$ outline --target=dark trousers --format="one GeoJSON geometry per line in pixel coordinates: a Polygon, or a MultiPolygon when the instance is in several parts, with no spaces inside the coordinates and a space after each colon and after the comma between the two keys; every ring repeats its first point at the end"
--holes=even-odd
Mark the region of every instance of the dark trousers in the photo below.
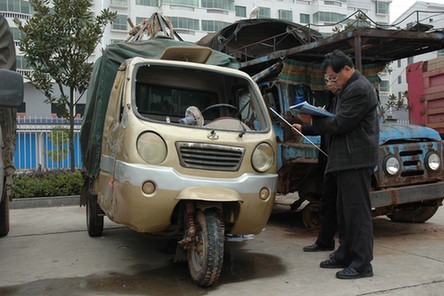
{"type": "Polygon", "coordinates": [[[335,174],[331,173],[324,173],[322,194],[320,200],[320,219],[321,227],[317,237],[316,244],[325,247],[334,247],[335,243],[334,236],[337,229],[337,214],[336,209],[337,197],[337,186],[335,174]]]}
{"type": "Polygon", "coordinates": [[[338,225],[339,241],[340,245],[338,249],[335,253],[335,259],[339,262],[344,264],[358,271],[362,271],[369,266],[373,258],[373,229],[370,196],[370,192],[372,169],[368,168],[360,168],[335,172],[338,187],[337,204],[338,225]]]}

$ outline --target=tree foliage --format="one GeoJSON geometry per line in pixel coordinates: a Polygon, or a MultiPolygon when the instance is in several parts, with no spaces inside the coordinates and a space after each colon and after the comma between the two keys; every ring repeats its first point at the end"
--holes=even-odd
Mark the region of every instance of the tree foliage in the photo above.
{"type": "Polygon", "coordinates": [[[68,149],[66,149],[66,143],[68,142],[69,138],[69,130],[63,129],[54,129],[50,132],[49,137],[50,138],[52,145],[52,150],[47,152],[48,157],[54,162],[58,164],[58,167],[61,167],[61,163],[67,158],[68,154],[68,149]]]}
{"type": "Polygon", "coordinates": [[[54,103],[65,107],[64,117],[70,121],[70,145],[71,169],[74,170],[74,115],[75,106],[87,89],[93,65],[88,60],[101,40],[105,26],[116,18],[116,12],[112,12],[108,9],[102,10],[100,15],[94,17],[90,9],[92,5],[89,0],[29,0],[34,12],[32,17],[24,23],[17,19],[14,20],[22,34],[20,40],[20,50],[24,52],[27,63],[32,70],[24,76],[39,90],[45,95],[48,103],[54,103]],[[74,98],[76,93],[78,97],[74,98]]]}

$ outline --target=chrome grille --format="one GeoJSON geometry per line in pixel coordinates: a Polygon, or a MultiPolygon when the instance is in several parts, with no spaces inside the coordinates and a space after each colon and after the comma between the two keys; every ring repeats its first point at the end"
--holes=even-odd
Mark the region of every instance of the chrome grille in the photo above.
{"type": "Polygon", "coordinates": [[[240,147],[227,146],[201,143],[179,142],[176,145],[180,162],[183,167],[190,168],[210,170],[237,171],[239,168],[242,161],[245,149],[240,147]]]}

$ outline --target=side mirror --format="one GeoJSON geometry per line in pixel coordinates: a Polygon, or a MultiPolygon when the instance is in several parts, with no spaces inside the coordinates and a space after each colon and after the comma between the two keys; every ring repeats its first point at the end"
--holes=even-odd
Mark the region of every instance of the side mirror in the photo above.
{"type": "Polygon", "coordinates": [[[1,83],[0,88],[0,106],[5,107],[17,107],[21,106],[23,102],[24,90],[23,77],[19,73],[5,69],[0,69],[0,79],[1,83]]]}

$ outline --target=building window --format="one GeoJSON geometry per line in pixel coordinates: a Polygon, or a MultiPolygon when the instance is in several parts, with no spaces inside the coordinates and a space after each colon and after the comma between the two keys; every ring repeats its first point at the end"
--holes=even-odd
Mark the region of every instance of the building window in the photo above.
{"type": "Polygon", "coordinates": [[[144,17],[136,17],[136,25],[144,23],[142,24],[145,24],[145,21],[148,20],[144,17]]]}
{"type": "Polygon", "coordinates": [[[83,118],[85,108],[85,104],[81,103],[77,103],[79,104],[76,104],[75,108],[76,112],[75,110],[76,115],[79,114],[81,118],[82,116],[83,118]]]}
{"type": "Polygon", "coordinates": [[[314,23],[324,22],[327,23],[336,23],[341,21],[345,19],[346,17],[346,15],[332,12],[327,12],[319,11],[313,15],[313,19],[314,23]]]}
{"type": "Polygon", "coordinates": [[[246,7],[242,6],[235,6],[235,16],[238,17],[246,17],[246,7]]]}
{"type": "Polygon", "coordinates": [[[300,23],[303,24],[309,24],[310,22],[310,16],[309,14],[305,14],[301,13],[300,16],[300,23]]]}
{"type": "Polygon", "coordinates": [[[293,21],[293,15],[291,10],[279,10],[279,19],[287,20],[289,21],[293,21]]]}
{"type": "Polygon", "coordinates": [[[10,28],[13,36],[14,41],[20,41],[22,35],[21,31],[17,28],[16,27],[12,27],[10,28]]]}
{"type": "Polygon", "coordinates": [[[0,11],[6,11],[22,13],[26,14],[30,14],[32,11],[28,0],[27,1],[21,0],[0,0],[0,11]]]}
{"type": "Polygon", "coordinates": [[[182,17],[168,17],[172,24],[173,28],[178,29],[176,28],[195,30],[199,30],[199,21],[198,19],[194,19],[182,17]]]}
{"type": "Polygon", "coordinates": [[[375,3],[376,7],[376,11],[375,9],[376,14],[388,15],[389,13],[389,3],[380,1],[376,1],[375,3]]]}
{"type": "Polygon", "coordinates": [[[30,69],[28,65],[25,57],[23,56],[17,56],[16,59],[16,68],[18,69],[27,70],[25,69],[30,69]]]}
{"type": "Polygon", "coordinates": [[[58,104],[54,103],[51,103],[51,114],[56,114],[58,118],[63,118],[64,115],[66,110],[65,109],[63,105],[62,106],[58,104]]]}
{"type": "Polygon", "coordinates": [[[117,30],[124,30],[126,31],[128,29],[127,24],[127,15],[120,15],[118,14],[115,19],[112,26],[112,29],[117,30]]]}
{"type": "Polygon", "coordinates": [[[201,3],[202,7],[207,8],[213,8],[226,10],[230,11],[234,11],[234,1],[230,0],[201,0],[201,3]]]}
{"type": "Polygon", "coordinates": [[[441,49],[437,51],[437,57],[444,56],[444,49],[441,49]]]}
{"type": "Polygon", "coordinates": [[[136,0],[136,5],[149,6],[158,7],[159,5],[159,0],[136,0]]]}
{"type": "Polygon", "coordinates": [[[112,5],[116,6],[120,6],[127,7],[128,5],[127,0],[111,0],[110,3],[112,5]]]}
{"type": "Polygon", "coordinates": [[[397,67],[400,68],[402,64],[401,61],[402,60],[397,60],[397,67]]]}
{"type": "Polygon", "coordinates": [[[380,92],[388,92],[389,90],[389,81],[387,80],[381,80],[380,85],[380,92]]]}
{"type": "Polygon", "coordinates": [[[398,99],[401,100],[402,98],[402,92],[398,92],[398,99]]]}
{"type": "Polygon", "coordinates": [[[17,108],[17,113],[26,113],[26,102],[24,102],[18,107],[17,108]]]}
{"type": "Polygon", "coordinates": [[[397,80],[399,85],[400,84],[402,83],[402,77],[400,76],[398,76],[397,80]]]}
{"type": "Polygon", "coordinates": [[[271,14],[270,8],[263,7],[259,7],[260,11],[259,9],[259,17],[263,17],[270,18],[271,14]]]}
{"type": "Polygon", "coordinates": [[[197,7],[199,6],[199,0],[163,0],[162,3],[165,4],[172,4],[181,5],[197,7]]]}
{"type": "Polygon", "coordinates": [[[407,64],[410,65],[414,63],[414,57],[412,56],[413,57],[408,57],[407,60],[407,64]]]}
{"type": "Polygon", "coordinates": [[[331,1],[327,0],[324,0],[324,4],[327,5],[332,5],[342,7],[342,3],[335,0],[331,1]]]}
{"type": "Polygon", "coordinates": [[[220,30],[231,24],[231,23],[224,22],[220,21],[204,20],[202,20],[202,31],[213,32],[219,31],[220,30]]]}

